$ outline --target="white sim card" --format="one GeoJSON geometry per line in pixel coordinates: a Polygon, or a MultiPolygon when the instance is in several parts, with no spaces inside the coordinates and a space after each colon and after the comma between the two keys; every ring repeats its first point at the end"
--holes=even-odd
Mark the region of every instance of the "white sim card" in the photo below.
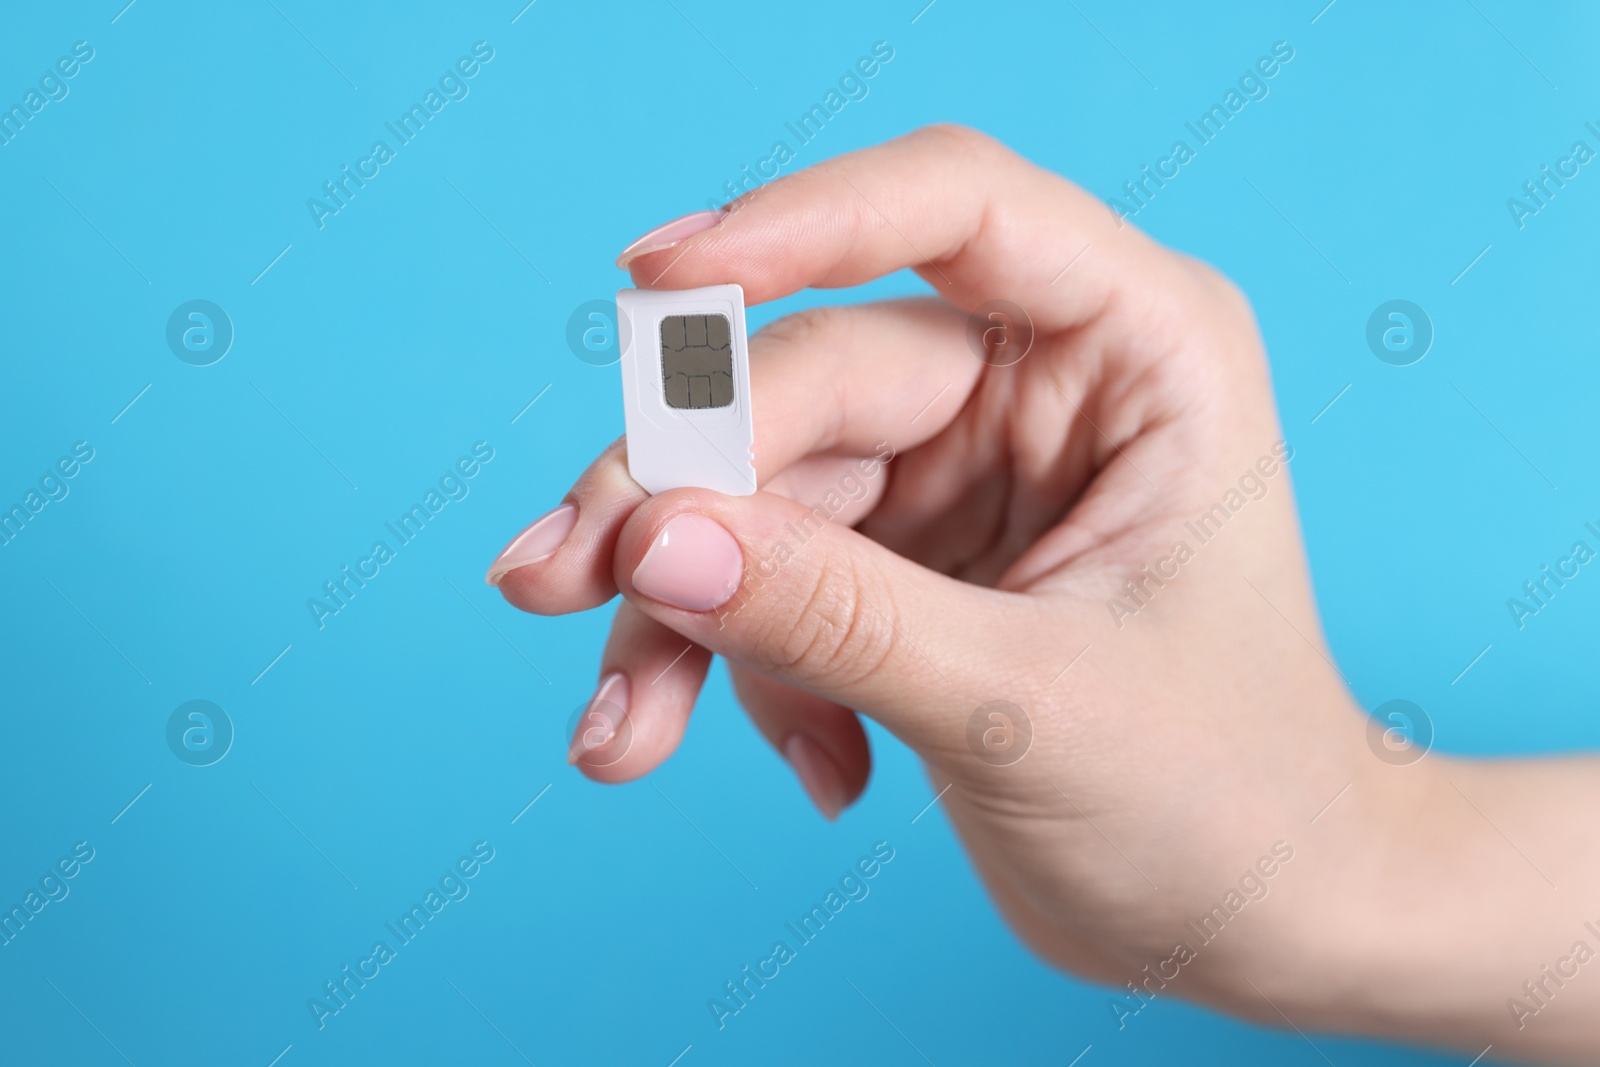
{"type": "Polygon", "coordinates": [[[618,290],[617,317],[629,470],[635,481],[652,494],[675,488],[699,487],[731,495],[751,495],[756,489],[743,290],[737,283],[682,290],[618,290]]]}

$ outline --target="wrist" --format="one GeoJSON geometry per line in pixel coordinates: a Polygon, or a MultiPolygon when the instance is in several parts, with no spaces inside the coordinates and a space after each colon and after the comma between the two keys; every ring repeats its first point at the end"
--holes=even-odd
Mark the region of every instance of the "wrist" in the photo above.
{"type": "Polygon", "coordinates": [[[1303,867],[1297,872],[1305,882],[1305,903],[1294,918],[1289,943],[1304,964],[1284,987],[1291,1017],[1311,1027],[1378,1035],[1433,1038],[1456,1035],[1470,1020],[1462,1016],[1462,1000],[1439,969],[1441,941],[1459,933],[1452,914],[1451,870],[1460,867],[1459,852],[1471,838],[1446,801],[1454,761],[1430,756],[1408,766],[1390,766],[1363,752],[1364,760],[1345,795],[1308,828],[1303,867]]]}
{"type": "Polygon", "coordinates": [[[1458,951],[1462,931],[1482,922],[1460,898],[1467,870],[1487,862],[1485,826],[1473,827],[1460,817],[1463,806],[1452,785],[1470,765],[1433,755],[1407,766],[1392,766],[1374,758],[1362,737],[1340,733],[1341,756],[1316,768],[1320,794],[1308,786],[1272,813],[1262,833],[1274,835],[1293,856],[1271,881],[1271,891],[1223,951],[1215,951],[1202,998],[1228,1011],[1271,1026],[1421,1039],[1466,1046],[1489,1027],[1485,1001],[1472,993],[1475,976],[1462,976],[1440,965],[1458,951]]]}
{"type": "MultiPolygon", "coordinates": [[[[1525,995],[1524,980],[1540,981],[1541,966],[1568,957],[1579,937],[1600,952],[1600,936],[1585,932],[1585,917],[1600,925],[1595,862],[1570,847],[1570,835],[1552,815],[1561,801],[1561,773],[1547,764],[1489,763],[1432,755],[1403,768],[1369,759],[1339,801],[1307,829],[1273,936],[1278,948],[1259,957],[1232,1003],[1240,1013],[1270,1024],[1416,1040],[1458,1048],[1470,1057],[1493,1045],[1498,1053],[1559,1059],[1574,1049],[1593,1048],[1600,975],[1525,995]]],[[[1593,777],[1587,767],[1571,777],[1593,777]]]]}

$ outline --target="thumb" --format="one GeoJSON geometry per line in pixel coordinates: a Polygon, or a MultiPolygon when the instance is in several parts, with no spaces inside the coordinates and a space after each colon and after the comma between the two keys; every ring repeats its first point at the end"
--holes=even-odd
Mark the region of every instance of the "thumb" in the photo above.
{"type": "Polygon", "coordinates": [[[824,504],[811,507],[767,492],[735,498],[696,488],[654,495],[632,514],[619,536],[614,564],[617,587],[639,608],[689,640],[763,674],[872,716],[927,758],[966,753],[968,718],[982,705],[995,700],[1020,701],[1035,688],[1023,658],[1028,633],[1037,633],[1041,606],[1028,596],[971,585],[932,571],[894,553],[838,521],[824,504]]]}

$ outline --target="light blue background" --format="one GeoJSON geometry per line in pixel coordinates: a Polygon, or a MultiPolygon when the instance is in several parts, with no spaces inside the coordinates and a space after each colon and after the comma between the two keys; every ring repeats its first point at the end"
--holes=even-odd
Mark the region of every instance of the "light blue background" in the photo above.
{"type": "MultiPolygon", "coordinates": [[[[915,760],[875,731],[876,775],[864,800],[833,826],[823,823],[715,676],[680,753],[649,781],[603,789],[564,765],[566,721],[590,690],[610,609],[557,621],[520,616],[481,582],[489,558],[622,429],[616,372],[576,360],[563,339],[569,312],[624,281],[610,260],[635,234],[711,199],[880,39],[896,57],[796,160],[803,165],[937,121],[969,122],[1105,197],[1158,157],[1277,40],[1296,57],[1136,220],[1157,238],[1219,265],[1252,296],[1267,341],[1324,617],[1341,665],[1367,707],[1401,696],[1429,709],[1443,750],[1474,753],[1555,751],[1597,744],[1593,632],[1600,578],[1586,572],[1519,633],[1504,602],[1600,518],[1594,457],[1594,240],[1600,179],[1590,166],[1519,232],[1504,202],[1599,119],[1593,9],[1491,0],[1399,5],[1353,0],[1214,5],[818,3],[778,7],[703,0],[606,5],[512,0],[428,5],[192,2],[99,0],[9,8],[0,40],[0,101],[13,102],[78,39],[97,55],[0,155],[5,240],[0,272],[0,502],[13,503],[79,439],[97,455],[0,556],[4,635],[0,898],[9,906],[79,839],[98,855],[0,956],[0,1061],[161,1064],[523,1063],[669,1064],[818,1063],[922,1063],[1017,1063],[1145,1064],[1323,1063],[1305,1039],[1246,1026],[1165,998],[1117,1032],[1103,991],[1046,969],[998,921],[936,807],[915,760]],[[720,1033],[704,1004],[879,839],[897,851],[870,891],[720,1033]],[[497,856],[421,937],[319,1033],[305,1003],[480,838],[497,856]],[[430,126],[319,232],[304,204],[479,39],[496,55],[430,126]],[[304,604],[480,439],[496,458],[321,632],[304,604]],[[201,369],[176,360],[162,338],[169,313],[193,297],[226,307],[238,334],[225,360],[201,369]],[[234,749],[214,767],[186,767],[165,746],[166,717],[189,699],[215,700],[235,722],[234,749]],[[1396,369],[1366,350],[1367,314],[1396,296],[1426,307],[1437,335],[1424,361],[1396,369]]],[[[1316,1036],[1333,1063],[1457,1063],[1464,1060],[1316,1036]]],[[[923,290],[908,274],[830,300],[923,290]]],[[[810,294],[753,312],[753,326],[816,299],[810,294]]]]}

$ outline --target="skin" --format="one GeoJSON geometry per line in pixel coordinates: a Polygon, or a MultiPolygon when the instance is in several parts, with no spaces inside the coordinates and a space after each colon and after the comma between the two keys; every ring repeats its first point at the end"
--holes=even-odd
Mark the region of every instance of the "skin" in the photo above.
{"type": "MultiPolygon", "coordinates": [[[[987,888],[1021,939],[1053,964],[1127,992],[1192,1000],[1270,1025],[1396,1037],[1543,1062],[1592,1062],[1600,1048],[1600,961],[1555,984],[1543,975],[1582,941],[1600,951],[1600,864],[1584,814],[1599,800],[1591,761],[1468,762],[1439,756],[1385,760],[1322,639],[1264,352],[1247,301],[1211,268],[1154,244],[1087,194],[970,129],[936,127],[784,177],[737,203],[716,228],[625,263],[638,286],[674,289],[737,281],[752,305],[808,288],[850,287],[910,266],[939,297],[808,311],[768,326],[749,345],[760,493],[736,498],[690,488],[648,496],[628,477],[624,440],[602,454],[571,489],[578,524],[553,557],[509,572],[499,585],[511,605],[546,616],[588,610],[623,595],[600,669],[632,678],[626,732],[581,756],[578,769],[599,782],[622,782],[650,772],[676,748],[713,654],[727,657],[742,704],[775,746],[801,732],[827,755],[806,786],[830,816],[866,788],[871,758],[858,715],[871,716],[919,754],[987,888]],[[717,611],[682,611],[638,593],[631,576],[664,524],[685,511],[710,517],[737,538],[748,570],[737,600],[717,611]],[[966,332],[969,311],[998,298],[1025,308],[1034,332],[1026,357],[1007,367],[977,359],[966,332]],[[787,530],[831,489],[865,483],[866,491],[802,545],[787,530]],[[981,740],[1019,729],[1024,715],[1033,740],[1020,760],[997,759],[981,740]],[[1196,927],[1232,890],[1243,904],[1208,942],[1196,927]],[[858,483],[840,480],[888,443],[895,457],[858,483]],[[748,577],[783,542],[795,549],[769,580],[748,577]],[[1226,516],[1203,540],[1188,525],[1220,503],[1226,516]],[[1023,709],[998,720],[976,710],[994,700],[1023,709]]],[[[1141,1000],[1130,993],[1111,1011],[1127,1026],[1141,1000]]]]}

